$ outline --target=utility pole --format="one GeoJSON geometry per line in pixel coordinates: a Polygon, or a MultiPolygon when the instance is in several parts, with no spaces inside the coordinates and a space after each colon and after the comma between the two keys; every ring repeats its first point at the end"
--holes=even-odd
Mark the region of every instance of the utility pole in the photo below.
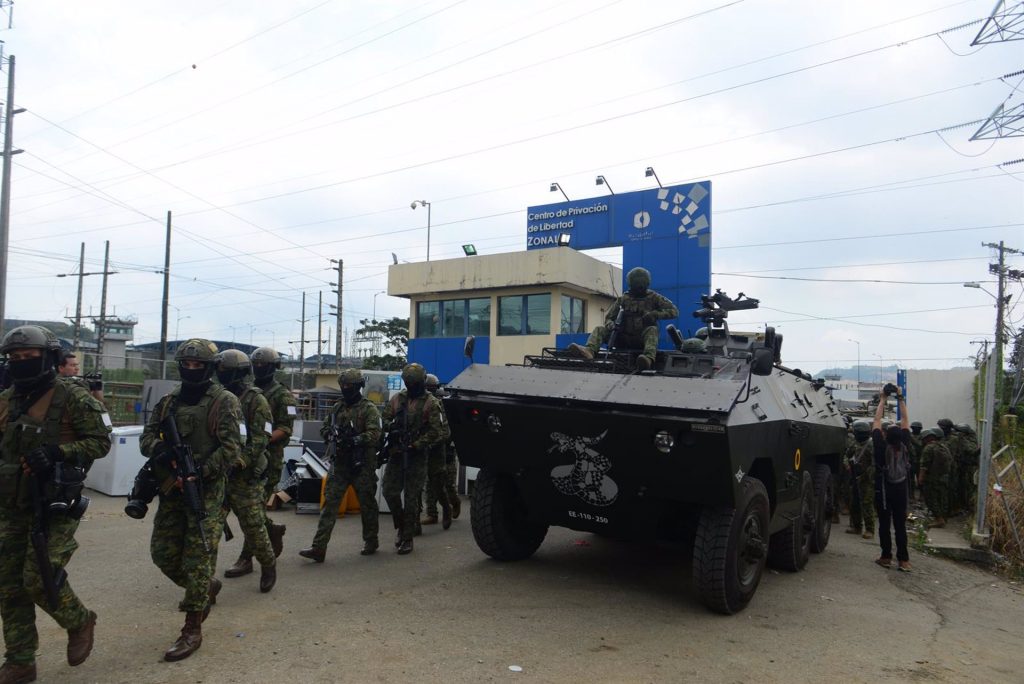
{"type": "Polygon", "coordinates": [[[99,328],[97,334],[97,347],[96,372],[102,371],[103,365],[103,345],[105,337],[105,315],[107,298],[109,267],[109,241],[105,241],[105,252],[103,274],[99,328]]]}
{"type": "Polygon", "coordinates": [[[1003,360],[1002,349],[1004,338],[1004,309],[1007,298],[1005,294],[1006,279],[1008,274],[1019,278],[1019,273],[1015,271],[1008,271],[1005,265],[1005,254],[1019,254],[1024,252],[1006,246],[1002,240],[998,244],[992,243],[982,243],[982,246],[998,250],[998,264],[989,264],[989,273],[997,276],[997,282],[995,340],[993,356],[997,369],[994,391],[996,392],[993,410],[998,406],[1000,394],[999,387],[1002,383],[1002,364],[1003,360]]]}
{"type": "Polygon", "coordinates": [[[322,369],[322,352],[323,348],[322,329],[322,291],[318,291],[318,326],[317,349],[317,372],[319,373],[322,369]]]}
{"type": "MultiPolygon", "coordinates": [[[[985,381],[982,416],[980,420],[981,436],[976,505],[975,524],[971,537],[971,545],[976,548],[988,548],[990,544],[990,537],[985,521],[987,498],[989,490],[989,467],[991,460],[993,424],[996,398],[996,380],[999,369],[998,356],[994,353],[987,353],[985,367],[985,381]]],[[[986,342],[986,352],[988,347],[986,342]]]]}
{"type": "Polygon", "coordinates": [[[80,248],[80,257],[78,275],[78,281],[76,311],[74,331],[74,339],[73,348],[76,352],[79,348],[81,333],[81,321],[84,272],[84,261],[85,243],[82,242],[80,248]]]}
{"type": "Polygon", "coordinates": [[[305,356],[304,352],[305,338],[305,327],[306,317],[305,315],[306,295],[304,291],[302,294],[302,306],[300,334],[300,377],[304,378],[304,362],[305,356]]]}
{"type": "Polygon", "coordinates": [[[161,378],[166,380],[166,365],[168,325],[169,290],[169,279],[172,212],[167,210],[166,236],[165,243],[165,256],[163,274],[163,287],[161,333],[160,355],[161,369],[161,378]]]}
{"type": "Polygon", "coordinates": [[[336,330],[337,329],[335,349],[335,370],[340,371],[340,363],[343,351],[343,338],[342,334],[343,326],[343,259],[333,260],[332,258],[331,263],[337,263],[337,267],[331,267],[338,272],[337,287],[331,291],[337,294],[337,304],[330,307],[337,310],[330,315],[336,316],[337,320],[336,330]]]}
{"type": "Polygon", "coordinates": [[[14,109],[15,58],[12,54],[8,59],[8,83],[4,117],[4,140],[2,170],[2,178],[0,178],[0,336],[4,333],[6,290],[8,263],[8,252],[10,217],[11,157],[23,151],[12,149],[13,137],[13,116],[26,110],[22,108],[14,109]]]}

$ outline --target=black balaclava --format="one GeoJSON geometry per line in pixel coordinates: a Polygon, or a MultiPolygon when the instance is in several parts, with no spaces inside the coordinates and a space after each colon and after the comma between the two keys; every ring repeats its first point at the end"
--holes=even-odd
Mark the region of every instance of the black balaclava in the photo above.
{"type": "Polygon", "coordinates": [[[212,363],[205,362],[202,369],[185,369],[180,361],[177,367],[182,381],[179,396],[181,401],[187,405],[196,405],[212,384],[212,377],[214,370],[212,363]]]}
{"type": "Polygon", "coordinates": [[[41,388],[49,388],[53,383],[56,377],[56,370],[52,353],[44,351],[42,357],[19,360],[7,360],[7,371],[13,383],[18,394],[26,395],[41,388]]]}
{"type": "Polygon", "coordinates": [[[341,392],[346,405],[352,406],[361,399],[361,385],[346,385],[341,387],[341,392]]]}
{"type": "Polygon", "coordinates": [[[406,382],[407,395],[411,398],[419,398],[425,394],[425,383],[419,382],[406,382]]]}
{"type": "Polygon", "coordinates": [[[263,388],[267,387],[273,382],[276,370],[275,366],[271,364],[262,364],[258,365],[254,364],[253,367],[254,382],[258,387],[263,388]]]}

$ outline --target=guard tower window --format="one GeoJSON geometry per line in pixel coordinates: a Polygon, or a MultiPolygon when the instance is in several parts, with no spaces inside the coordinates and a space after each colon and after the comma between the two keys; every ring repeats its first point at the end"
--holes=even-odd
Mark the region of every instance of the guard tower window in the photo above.
{"type": "Polygon", "coordinates": [[[550,334],[551,302],[551,294],[519,295],[499,298],[499,324],[498,335],[527,335],[550,334]]]}
{"type": "Polygon", "coordinates": [[[561,312],[560,333],[564,334],[571,333],[586,333],[585,320],[585,301],[582,299],[563,294],[561,297],[561,312]]]}
{"type": "Polygon", "coordinates": [[[416,338],[463,337],[469,334],[480,336],[488,336],[490,331],[490,315],[491,303],[489,298],[477,298],[426,302],[418,302],[417,308],[416,338]]]}

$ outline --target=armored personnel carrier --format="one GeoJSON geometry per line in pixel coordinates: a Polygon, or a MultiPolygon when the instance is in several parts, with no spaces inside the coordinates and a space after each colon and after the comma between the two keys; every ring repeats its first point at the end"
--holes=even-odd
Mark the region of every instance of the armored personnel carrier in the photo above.
{"type": "MultiPolygon", "coordinates": [[[[728,311],[757,308],[758,300],[740,296],[733,300],[720,291],[703,297],[703,308],[693,314],[705,322],[706,338],[685,340],[672,325],[667,329],[676,349],[659,352],[651,370],[636,371],[637,350],[615,348],[584,361],[554,348],[510,366],[470,365],[449,384],[445,407],[461,461],[479,469],[471,509],[473,536],[482,551],[500,561],[528,559],[540,546],[551,524],[624,539],[668,539],[693,544],[692,577],[696,594],[711,609],[728,615],[744,609],[755,593],[766,563],[793,572],[805,567],[811,552],[823,552],[829,540],[834,502],[832,485],[845,445],[845,424],[824,385],[781,363],[781,337],[770,327],[758,334],[729,333],[728,311]]],[[[473,338],[467,338],[467,356],[472,357],[473,338]]]]}

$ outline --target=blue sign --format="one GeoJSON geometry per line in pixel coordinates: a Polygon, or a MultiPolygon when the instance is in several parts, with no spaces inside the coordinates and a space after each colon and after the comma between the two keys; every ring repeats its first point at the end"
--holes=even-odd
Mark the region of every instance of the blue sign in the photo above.
{"type": "MultiPolygon", "coordinates": [[[[700,295],[710,292],[711,258],[711,182],[702,182],[544,205],[528,208],[527,250],[557,247],[560,241],[575,249],[582,250],[621,246],[623,250],[623,276],[633,267],[642,266],[651,272],[653,289],[671,299],[680,308],[680,320],[673,322],[685,333],[700,327],[700,323],[689,316],[690,312],[700,307],[700,295]]],[[[662,346],[670,346],[663,333],[662,346]]],[[[590,321],[591,327],[599,321],[590,321]]]]}

